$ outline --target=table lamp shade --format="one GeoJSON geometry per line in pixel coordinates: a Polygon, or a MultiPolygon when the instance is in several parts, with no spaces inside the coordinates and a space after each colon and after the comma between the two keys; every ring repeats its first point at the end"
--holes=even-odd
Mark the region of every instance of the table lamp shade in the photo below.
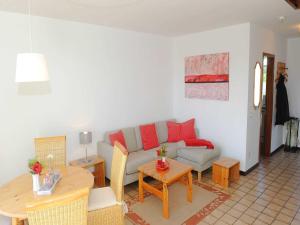
{"type": "Polygon", "coordinates": [[[92,132],[84,131],[86,132],[80,132],[79,135],[80,144],[88,144],[92,143],[92,132]]]}
{"type": "Polygon", "coordinates": [[[47,64],[46,60],[43,54],[33,53],[21,53],[17,55],[16,75],[15,80],[17,83],[22,82],[38,82],[47,81],[49,80],[47,64]]]}

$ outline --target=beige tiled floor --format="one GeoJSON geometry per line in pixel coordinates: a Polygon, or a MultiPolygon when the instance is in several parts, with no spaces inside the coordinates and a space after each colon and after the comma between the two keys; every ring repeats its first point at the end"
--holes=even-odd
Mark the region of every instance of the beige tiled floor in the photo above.
{"type": "MultiPolygon", "coordinates": [[[[282,225],[289,224],[296,225],[300,225],[300,153],[288,153],[280,151],[268,159],[263,159],[258,167],[246,176],[241,176],[240,181],[230,186],[229,190],[222,190],[231,194],[231,198],[215,210],[208,216],[199,223],[204,225],[211,224],[215,224],[219,225],[226,224],[235,224],[239,225],[248,224],[263,225],[267,224],[282,225]]],[[[129,197],[137,194],[137,182],[125,187],[125,196],[129,197]]],[[[203,182],[221,189],[220,187],[214,185],[211,180],[211,171],[207,171],[204,175],[202,181],[203,182]]],[[[125,224],[132,225],[127,219],[125,224]]]]}

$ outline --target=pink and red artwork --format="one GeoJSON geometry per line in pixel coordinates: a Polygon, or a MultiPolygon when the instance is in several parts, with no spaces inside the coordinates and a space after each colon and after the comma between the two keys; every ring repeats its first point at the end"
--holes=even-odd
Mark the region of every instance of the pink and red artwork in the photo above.
{"type": "Polygon", "coordinates": [[[190,56],[185,58],[185,96],[188,98],[193,98],[206,99],[227,101],[229,98],[229,53],[220,53],[216,54],[202,55],[194,56],[190,56]]]}

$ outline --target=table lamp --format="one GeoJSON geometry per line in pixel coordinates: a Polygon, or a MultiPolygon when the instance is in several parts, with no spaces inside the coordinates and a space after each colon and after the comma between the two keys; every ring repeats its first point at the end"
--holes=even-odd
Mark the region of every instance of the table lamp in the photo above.
{"type": "Polygon", "coordinates": [[[80,144],[85,145],[85,151],[86,155],[85,159],[82,160],[82,161],[87,163],[92,161],[90,160],[88,160],[87,155],[87,144],[93,143],[92,142],[92,132],[86,131],[82,132],[79,133],[79,138],[80,144]]]}

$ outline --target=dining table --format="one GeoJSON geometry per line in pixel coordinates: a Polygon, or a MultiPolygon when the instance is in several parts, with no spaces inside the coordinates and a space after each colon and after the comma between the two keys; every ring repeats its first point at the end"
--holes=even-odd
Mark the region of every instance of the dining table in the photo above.
{"type": "MultiPolygon", "coordinates": [[[[54,192],[50,195],[38,196],[33,190],[32,181],[32,177],[30,173],[24,174],[17,177],[0,187],[0,215],[6,216],[12,218],[12,225],[24,225],[24,221],[27,219],[26,210],[26,205],[36,201],[54,202],[57,197],[84,188],[92,188],[94,184],[94,178],[90,171],[79,167],[68,166],[57,169],[60,173],[61,177],[60,181],[56,184],[54,192]]],[[[41,179],[43,176],[41,174],[41,179]]]]}

